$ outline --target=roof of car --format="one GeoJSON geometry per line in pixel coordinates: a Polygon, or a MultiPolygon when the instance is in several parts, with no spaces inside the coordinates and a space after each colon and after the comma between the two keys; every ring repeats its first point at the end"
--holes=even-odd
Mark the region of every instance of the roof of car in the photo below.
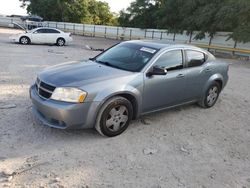
{"type": "Polygon", "coordinates": [[[162,40],[133,40],[131,41],[126,41],[129,43],[133,43],[142,45],[142,46],[154,48],[160,50],[160,49],[169,47],[174,48],[192,48],[201,49],[192,45],[184,44],[180,44],[173,42],[166,41],[162,40]]]}
{"type": "Polygon", "coordinates": [[[56,28],[44,27],[38,27],[34,29],[52,29],[59,30],[56,28]]]}

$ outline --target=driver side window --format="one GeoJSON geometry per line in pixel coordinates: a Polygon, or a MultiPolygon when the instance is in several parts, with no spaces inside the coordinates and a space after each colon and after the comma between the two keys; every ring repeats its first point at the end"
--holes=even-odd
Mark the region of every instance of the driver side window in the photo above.
{"type": "Polygon", "coordinates": [[[154,66],[157,66],[162,68],[166,68],[168,71],[182,69],[183,67],[183,58],[182,51],[180,50],[172,50],[174,51],[169,51],[161,55],[159,59],[155,62],[154,66]]]}

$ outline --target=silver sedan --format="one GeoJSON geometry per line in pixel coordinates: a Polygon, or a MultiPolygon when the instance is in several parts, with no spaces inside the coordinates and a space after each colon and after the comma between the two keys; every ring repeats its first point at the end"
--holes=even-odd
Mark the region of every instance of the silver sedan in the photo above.
{"type": "Polygon", "coordinates": [[[191,103],[197,103],[204,108],[211,108],[216,102],[220,93],[225,86],[228,80],[228,64],[222,61],[217,59],[207,51],[199,48],[187,45],[166,44],[144,41],[129,41],[120,43],[93,58],[86,61],[59,65],[46,70],[38,75],[36,82],[30,89],[30,94],[33,104],[33,111],[36,116],[42,123],[51,127],[62,129],[71,128],[95,128],[101,134],[109,137],[118,135],[125,131],[132,119],[135,119],[142,115],[169,108],[191,103]]]}

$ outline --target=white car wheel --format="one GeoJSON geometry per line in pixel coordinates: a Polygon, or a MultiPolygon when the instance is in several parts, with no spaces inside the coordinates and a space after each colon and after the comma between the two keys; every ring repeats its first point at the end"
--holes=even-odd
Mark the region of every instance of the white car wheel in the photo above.
{"type": "Polygon", "coordinates": [[[57,38],[57,45],[60,46],[64,46],[65,44],[65,40],[63,38],[59,38],[58,40],[57,38]]]}
{"type": "Polygon", "coordinates": [[[29,44],[30,40],[28,37],[21,37],[19,42],[24,45],[25,45],[29,44]]]}

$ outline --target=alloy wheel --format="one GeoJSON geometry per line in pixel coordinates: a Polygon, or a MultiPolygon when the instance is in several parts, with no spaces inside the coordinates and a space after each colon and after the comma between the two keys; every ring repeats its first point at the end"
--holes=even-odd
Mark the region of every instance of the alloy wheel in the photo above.
{"type": "Polygon", "coordinates": [[[128,120],[128,109],[124,106],[122,104],[111,109],[106,120],[106,126],[109,131],[114,132],[118,131],[119,130],[125,126],[128,120]]]}
{"type": "Polygon", "coordinates": [[[26,37],[22,37],[24,38],[21,38],[21,43],[24,44],[28,44],[28,39],[26,37]]]}
{"type": "Polygon", "coordinates": [[[217,86],[214,86],[210,88],[208,92],[207,99],[207,104],[210,106],[212,106],[216,101],[219,94],[219,90],[217,86]]]}
{"type": "Polygon", "coordinates": [[[64,40],[63,39],[59,39],[58,41],[58,45],[61,46],[65,45],[64,44],[64,40]]]}

